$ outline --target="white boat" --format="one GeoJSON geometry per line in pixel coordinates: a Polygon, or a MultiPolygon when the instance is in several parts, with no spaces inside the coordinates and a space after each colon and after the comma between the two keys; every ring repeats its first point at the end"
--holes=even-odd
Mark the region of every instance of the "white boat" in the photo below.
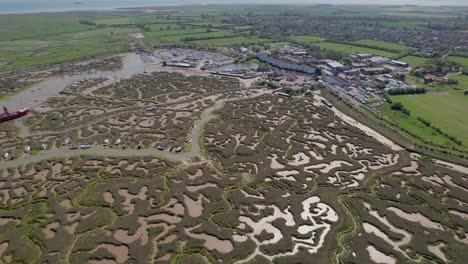
{"type": "Polygon", "coordinates": [[[88,144],[83,144],[79,147],[81,147],[81,149],[89,149],[91,146],[88,144]]]}
{"type": "Polygon", "coordinates": [[[47,145],[46,144],[42,144],[41,146],[41,150],[46,150],[47,149],[47,145]]]}
{"type": "Polygon", "coordinates": [[[120,138],[116,140],[115,145],[119,145],[121,143],[121,139],[120,138]]]}
{"type": "Polygon", "coordinates": [[[31,148],[29,145],[25,147],[25,153],[29,153],[31,149],[31,148]]]}

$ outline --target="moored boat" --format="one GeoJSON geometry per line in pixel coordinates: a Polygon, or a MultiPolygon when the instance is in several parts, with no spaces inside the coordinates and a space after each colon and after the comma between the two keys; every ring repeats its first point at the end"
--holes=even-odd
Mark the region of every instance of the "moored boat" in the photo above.
{"type": "Polygon", "coordinates": [[[11,113],[8,110],[4,105],[3,109],[4,111],[5,112],[0,114],[0,123],[8,121],[14,119],[24,116],[29,112],[28,108],[25,108],[15,112],[11,113]]]}

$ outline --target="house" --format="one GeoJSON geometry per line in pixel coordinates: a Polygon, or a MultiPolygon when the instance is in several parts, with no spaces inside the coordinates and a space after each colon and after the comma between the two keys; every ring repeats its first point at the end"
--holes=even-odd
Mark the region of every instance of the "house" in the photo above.
{"type": "Polygon", "coordinates": [[[345,66],[342,64],[336,61],[330,60],[326,60],[326,65],[331,68],[335,70],[341,71],[341,70],[345,69],[345,66]]]}
{"type": "Polygon", "coordinates": [[[384,57],[379,56],[375,56],[365,60],[367,64],[372,65],[381,65],[389,61],[389,59],[384,57]]]}
{"type": "Polygon", "coordinates": [[[300,50],[296,51],[293,51],[291,54],[295,56],[304,56],[308,54],[308,52],[304,50],[300,50]]]}
{"type": "Polygon", "coordinates": [[[367,64],[363,63],[359,63],[353,62],[352,65],[353,68],[362,68],[367,67],[367,64]]]}
{"type": "Polygon", "coordinates": [[[355,57],[361,60],[369,59],[373,57],[372,56],[371,54],[361,54],[363,53],[354,55],[355,57]]]}
{"type": "Polygon", "coordinates": [[[424,84],[439,83],[443,82],[441,81],[443,80],[438,77],[434,75],[430,74],[429,74],[425,76],[424,77],[424,84]]]}
{"type": "Polygon", "coordinates": [[[361,69],[361,72],[365,74],[371,75],[382,74],[386,72],[386,69],[382,67],[376,67],[372,68],[365,68],[361,69]]]}
{"type": "Polygon", "coordinates": [[[377,76],[375,79],[377,82],[382,83],[388,84],[389,82],[389,80],[383,76],[377,76]]]}
{"type": "Polygon", "coordinates": [[[409,67],[409,64],[404,62],[393,60],[392,59],[389,63],[389,64],[399,67],[405,68],[409,67]]]}
{"type": "Polygon", "coordinates": [[[248,49],[244,47],[240,47],[240,51],[243,53],[245,53],[249,52],[249,49],[248,49]]]}
{"type": "Polygon", "coordinates": [[[344,72],[345,73],[349,75],[359,75],[360,71],[359,69],[351,69],[344,72]]]}
{"type": "Polygon", "coordinates": [[[294,64],[295,63],[290,63],[286,61],[274,58],[264,53],[258,53],[256,57],[259,61],[266,63],[278,68],[286,70],[295,71],[307,74],[314,75],[316,74],[316,70],[315,68],[304,65],[294,64]]]}

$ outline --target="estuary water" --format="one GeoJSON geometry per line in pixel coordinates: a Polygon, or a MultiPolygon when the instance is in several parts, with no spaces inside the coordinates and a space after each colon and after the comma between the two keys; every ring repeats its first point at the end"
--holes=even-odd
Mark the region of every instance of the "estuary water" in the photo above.
{"type": "MultiPolygon", "coordinates": [[[[106,10],[118,8],[135,7],[161,6],[188,5],[221,4],[234,4],[232,1],[226,0],[0,0],[0,14],[30,13],[47,12],[72,11],[79,10],[106,10]]],[[[413,5],[434,6],[445,5],[468,6],[468,0],[382,0],[378,1],[372,0],[237,0],[235,4],[355,4],[386,5],[413,5]]]]}

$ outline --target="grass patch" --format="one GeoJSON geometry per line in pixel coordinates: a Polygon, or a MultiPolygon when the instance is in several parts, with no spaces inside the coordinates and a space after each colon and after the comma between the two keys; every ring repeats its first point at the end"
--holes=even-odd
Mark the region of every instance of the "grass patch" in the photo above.
{"type": "MultiPolygon", "coordinates": [[[[155,39],[157,40],[171,42],[176,42],[185,41],[192,42],[196,41],[213,40],[219,38],[235,36],[236,35],[232,32],[224,30],[214,30],[211,32],[206,32],[206,30],[202,30],[202,32],[198,33],[191,33],[175,35],[171,35],[156,37],[155,39]]],[[[148,35],[150,35],[155,32],[153,32],[148,35]]]]}
{"type": "Polygon", "coordinates": [[[82,17],[77,13],[68,13],[35,14],[0,15],[0,41],[26,39],[64,34],[65,33],[85,31],[95,29],[95,26],[81,24],[82,17]]]}
{"type": "Polygon", "coordinates": [[[414,85],[418,88],[424,88],[435,92],[448,91],[452,91],[455,89],[467,89],[468,87],[468,76],[462,75],[458,75],[453,74],[448,77],[452,79],[456,79],[460,82],[457,84],[448,84],[434,85],[430,85],[424,84],[424,80],[415,76],[411,75],[407,75],[406,78],[406,83],[414,85]]]}
{"type": "Polygon", "coordinates": [[[461,57],[455,56],[449,56],[447,59],[448,61],[457,63],[463,66],[464,67],[468,67],[468,58],[461,57]]]}
{"type": "Polygon", "coordinates": [[[93,22],[97,24],[98,25],[130,25],[145,24],[166,23],[177,23],[177,20],[173,19],[169,19],[163,18],[160,16],[153,15],[149,15],[147,16],[138,16],[132,17],[116,18],[104,19],[94,20],[93,22]]]}
{"type": "Polygon", "coordinates": [[[398,60],[401,61],[408,63],[411,67],[415,67],[423,65],[431,61],[430,60],[430,59],[425,58],[421,57],[413,56],[407,56],[400,59],[398,60]]]}
{"type": "Polygon", "coordinates": [[[386,105],[380,109],[383,113],[389,116],[403,127],[412,132],[426,139],[437,143],[441,145],[456,146],[453,142],[434,131],[434,129],[428,128],[415,118],[419,116],[431,122],[434,126],[438,127],[444,132],[456,137],[462,141],[464,149],[468,149],[468,122],[466,122],[466,113],[468,113],[468,96],[464,95],[462,90],[440,93],[430,93],[422,95],[400,96],[391,96],[393,102],[401,102],[405,107],[411,111],[411,116],[406,118],[404,114],[393,112],[386,105]]]}
{"type": "Polygon", "coordinates": [[[333,50],[340,51],[348,55],[351,55],[359,53],[366,53],[374,55],[387,57],[392,58],[396,57],[399,54],[395,53],[381,50],[369,48],[355,46],[353,45],[345,44],[330,42],[319,42],[321,43],[313,44],[325,49],[329,49],[333,50]]]}
{"type": "Polygon", "coordinates": [[[303,44],[308,44],[321,42],[326,40],[323,38],[318,37],[314,36],[302,35],[297,35],[295,36],[290,36],[290,39],[295,42],[297,42],[303,44]]]}
{"type": "Polygon", "coordinates": [[[390,50],[396,52],[400,52],[405,51],[409,49],[409,47],[402,45],[397,44],[388,42],[378,41],[366,39],[362,39],[354,42],[353,43],[357,45],[362,45],[377,49],[390,50]]]}
{"type": "Polygon", "coordinates": [[[132,29],[127,28],[117,29],[110,28],[108,29],[100,29],[75,33],[68,33],[46,38],[47,41],[39,39],[30,40],[24,45],[26,41],[9,41],[8,45],[14,46],[16,43],[18,49],[24,51],[0,51],[0,57],[3,60],[9,60],[5,64],[0,66],[0,71],[12,70],[27,67],[31,67],[41,65],[59,63],[77,59],[115,52],[125,51],[127,47],[126,43],[132,39],[128,34],[140,31],[134,28],[132,29]],[[51,43],[51,45],[45,46],[38,46],[34,48],[29,45],[31,41],[51,43]]]}
{"type": "Polygon", "coordinates": [[[194,43],[202,45],[225,46],[241,45],[245,46],[251,44],[258,44],[267,42],[270,40],[256,37],[230,37],[226,38],[222,38],[205,40],[194,41],[189,42],[194,43]]]}

